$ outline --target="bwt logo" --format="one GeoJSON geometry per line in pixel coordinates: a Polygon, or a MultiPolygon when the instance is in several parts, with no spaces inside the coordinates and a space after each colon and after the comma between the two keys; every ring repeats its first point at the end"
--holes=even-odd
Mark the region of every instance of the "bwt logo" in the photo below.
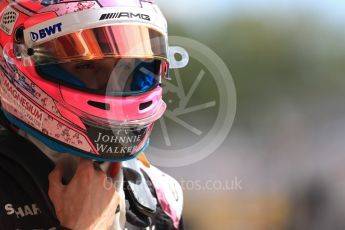
{"type": "Polygon", "coordinates": [[[42,29],[37,32],[39,33],[32,32],[30,33],[32,41],[37,41],[38,39],[42,39],[48,36],[50,36],[58,32],[61,32],[62,28],[62,23],[58,23],[53,25],[42,29]]]}

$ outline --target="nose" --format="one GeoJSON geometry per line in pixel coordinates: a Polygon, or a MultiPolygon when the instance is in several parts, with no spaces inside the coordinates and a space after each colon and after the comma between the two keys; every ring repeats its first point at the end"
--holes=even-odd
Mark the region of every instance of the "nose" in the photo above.
{"type": "Polygon", "coordinates": [[[128,59],[122,59],[120,60],[115,62],[110,73],[107,88],[107,90],[113,92],[126,92],[130,90],[130,84],[132,80],[133,71],[135,66],[133,61],[128,59]]]}
{"type": "Polygon", "coordinates": [[[109,85],[112,74],[116,66],[117,61],[115,60],[117,59],[112,59],[108,58],[110,59],[105,59],[100,61],[96,61],[95,66],[96,73],[94,75],[98,90],[99,89],[105,89],[109,88],[109,85]]]}

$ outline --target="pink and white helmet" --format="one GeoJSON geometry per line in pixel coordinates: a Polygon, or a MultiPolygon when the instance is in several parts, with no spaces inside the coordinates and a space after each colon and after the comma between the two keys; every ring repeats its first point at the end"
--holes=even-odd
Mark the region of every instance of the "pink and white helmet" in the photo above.
{"type": "Polygon", "coordinates": [[[0,69],[0,93],[2,113],[11,124],[29,133],[56,151],[68,153],[103,161],[121,161],[131,159],[145,149],[154,123],[164,113],[166,106],[162,99],[161,78],[167,76],[169,67],[183,67],[187,62],[188,54],[182,49],[170,49],[167,44],[167,22],[156,4],[151,0],[26,0],[8,1],[4,0],[0,5],[0,69]],[[173,59],[175,52],[180,52],[184,59],[179,62],[173,59]]]}

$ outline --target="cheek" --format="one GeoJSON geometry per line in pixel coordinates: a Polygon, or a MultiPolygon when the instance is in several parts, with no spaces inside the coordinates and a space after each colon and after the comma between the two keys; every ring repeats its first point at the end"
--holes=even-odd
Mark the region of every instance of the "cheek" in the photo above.
{"type": "Polygon", "coordinates": [[[90,71],[77,71],[79,72],[73,75],[87,86],[87,87],[95,89],[98,88],[98,82],[97,78],[98,78],[92,70],[88,70],[90,71]]]}

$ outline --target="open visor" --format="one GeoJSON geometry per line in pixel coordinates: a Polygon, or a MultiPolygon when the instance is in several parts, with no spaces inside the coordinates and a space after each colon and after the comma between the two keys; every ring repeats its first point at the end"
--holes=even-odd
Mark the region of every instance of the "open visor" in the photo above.
{"type": "Polygon", "coordinates": [[[166,37],[159,32],[151,28],[140,25],[114,25],[83,30],[62,36],[41,44],[32,47],[32,59],[38,73],[43,77],[49,80],[57,81],[62,84],[87,90],[92,90],[102,93],[128,94],[144,92],[151,89],[160,83],[161,77],[166,75],[168,70],[166,37]]]}

